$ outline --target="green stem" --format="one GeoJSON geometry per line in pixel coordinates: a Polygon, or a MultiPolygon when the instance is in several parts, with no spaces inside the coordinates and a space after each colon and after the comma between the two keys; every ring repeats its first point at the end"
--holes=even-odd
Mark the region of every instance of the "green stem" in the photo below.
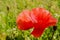
{"type": "Polygon", "coordinates": [[[53,40],[54,32],[56,31],[53,31],[52,35],[51,40],[53,40]]]}

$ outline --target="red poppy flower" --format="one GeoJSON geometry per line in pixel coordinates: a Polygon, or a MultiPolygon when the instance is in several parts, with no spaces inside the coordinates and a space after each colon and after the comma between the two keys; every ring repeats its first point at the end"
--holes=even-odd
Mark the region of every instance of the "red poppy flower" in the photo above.
{"type": "Polygon", "coordinates": [[[57,22],[58,21],[54,18],[53,17],[50,12],[43,8],[35,8],[31,10],[25,10],[18,15],[17,19],[16,23],[17,21],[17,25],[20,30],[27,30],[31,28],[34,28],[31,34],[36,37],[37,37],[41,36],[43,32],[45,29],[46,28],[51,26],[55,26],[57,22]]]}

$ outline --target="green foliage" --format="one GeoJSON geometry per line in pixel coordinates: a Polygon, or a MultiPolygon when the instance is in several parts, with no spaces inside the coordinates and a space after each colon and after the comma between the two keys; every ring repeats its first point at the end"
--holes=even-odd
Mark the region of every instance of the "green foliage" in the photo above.
{"type": "Polygon", "coordinates": [[[23,10],[26,9],[30,9],[31,11],[32,8],[41,7],[45,8],[50,11],[53,15],[55,17],[58,19],[57,28],[57,29],[54,33],[53,39],[52,40],[60,40],[60,0],[0,0],[0,40],[51,40],[52,34],[53,32],[53,28],[51,27],[46,29],[42,36],[38,38],[35,38],[30,35],[30,33],[32,29],[25,31],[18,30],[16,24],[16,18],[19,13],[23,10]]]}

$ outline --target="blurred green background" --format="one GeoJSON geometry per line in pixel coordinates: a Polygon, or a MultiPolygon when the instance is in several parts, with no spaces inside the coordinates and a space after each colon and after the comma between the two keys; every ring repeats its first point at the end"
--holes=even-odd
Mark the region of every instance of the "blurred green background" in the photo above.
{"type": "Polygon", "coordinates": [[[56,40],[60,40],[60,0],[0,0],[0,40],[56,40]],[[41,37],[37,38],[32,37],[30,34],[30,33],[32,29],[24,31],[18,30],[17,26],[16,25],[16,18],[17,16],[22,10],[27,9],[31,10],[32,8],[36,8],[37,7],[41,7],[46,9],[50,11],[54,17],[58,19],[57,28],[58,29],[54,32],[53,39],[52,37],[53,29],[52,27],[47,28],[41,37]],[[52,38],[52,39],[51,39],[51,38],[52,38]]]}

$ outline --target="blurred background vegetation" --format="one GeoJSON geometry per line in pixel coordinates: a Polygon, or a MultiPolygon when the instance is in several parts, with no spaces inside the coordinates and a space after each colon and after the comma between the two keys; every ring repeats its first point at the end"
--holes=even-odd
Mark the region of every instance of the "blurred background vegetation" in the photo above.
{"type": "Polygon", "coordinates": [[[0,40],[51,40],[51,37],[52,39],[53,40],[60,40],[60,0],[0,0],[0,40]],[[38,38],[35,38],[30,35],[31,29],[26,31],[24,31],[18,30],[17,26],[16,25],[16,18],[17,16],[22,10],[27,9],[31,10],[32,8],[36,8],[37,7],[41,7],[46,9],[50,11],[54,17],[58,19],[57,28],[57,29],[54,33],[53,38],[52,38],[52,34],[53,30],[52,29],[54,28],[51,27],[46,29],[42,36],[38,38]]]}

